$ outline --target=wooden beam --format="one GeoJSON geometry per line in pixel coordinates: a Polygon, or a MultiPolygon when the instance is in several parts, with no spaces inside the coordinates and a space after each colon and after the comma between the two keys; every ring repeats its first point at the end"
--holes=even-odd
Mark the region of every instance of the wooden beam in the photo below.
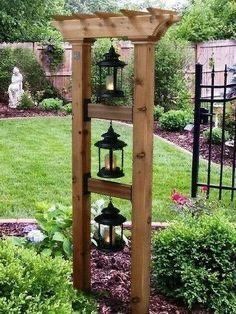
{"type": "Polygon", "coordinates": [[[75,13],[71,16],[74,17],[75,17],[75,18],[83,20],[86,19],[96,18],[96,15],[92,14],[80,13],[75,13]]]}
{"type": "Polygon", "coordinates": [[[123,15],[114,14],[117,16],[111,16],[111,12],[107,14],[103,13],[98,13],[101,17],[96,16],[91,18],[79,19],[74,16],[64,18],[57,16],[53,24],[62,34],[65,40],[70,42],[81,39],[87,38],[89,39],[103,37],[118,37],[137,38],[146,39],[150,37],[158,36],[157,31],[163,17],[173,23],[179,19],[177,15],[163,14],[153,15],[149,12],[126,10],[122,10],[123,15]],[[133,19],[130,17],[136,17],[133,19]]]}
{"type": "Polygon", "coordinates": [[[134,97],[133,120],[133,172],[132,195],[132,233],[131,256],[131,299],[132,313],[139,314],[144,314],[148,313],[150,292],[150,273],[151,251],[151,218],[152,196],[152,169],[153,147],[153,118],[154,96],[154,43],[143,42],[141,43],[134,43],[134,97]]]}
{"type": "Polygon", "coordinates": [[[132,121],[132,107],[118,106],[114,106],[101,104],[95,103],[97,104],[89,103],[88,106],[88,117],[90,118],[94,118],[110,120],[128,121],[132,121]]]}
{"type": "Polygon", "coordinates": [[[151,13],[153,15],[163,15],[165,14],[178,15],[178,13],[176,11],[163,9],[149,7],[148,9],[147,7],[147,11],[151,13]]]}
{"type": "Polygon", "coordinates": [[[90,178],[89,180],[88,178],[88,191],[94,193],[101,194],[114,197],[130,200],[131,200],[132,196],[132,186],[115,182],[105,181],[106,180],[94,179],[90,178]]]}
{"type": "Polygon", "coordinates": [[[84,116],[84,99],[91,97],[90,75],[91,63],[91,44],[81,42],[72,43],[72,188],[73,224],[73,283],[75,288],[80,290],[87,291],[90,289],[90,210],[91,206],[90,201],[90,195],[85,193],[84,178],[90,172],[91,158],[91,124],[89,121],[85,122],[83,118],[84,116]]]}
{"type": "Polygon", "coordinates": [[[95,15],[100,18],[104,19],[114,17],[119,17],[122,15],[118,13],[106,12],[97,11],[93,13],[95,14],[95,15]]]}

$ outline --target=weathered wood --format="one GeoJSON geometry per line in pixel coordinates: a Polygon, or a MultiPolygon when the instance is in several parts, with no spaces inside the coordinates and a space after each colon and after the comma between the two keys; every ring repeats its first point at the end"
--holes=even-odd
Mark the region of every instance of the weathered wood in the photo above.
{"type": "Polygon", "coordinates": [[[55,16],[53,24],[62,34],[65,40],[72,41],[87,38],[110,37],[118,37],[139,38],[146,39],[158,36],[157,30],[161,22],[163,17],[170,23],[174,23],[178,21],[179,17],[173,14],[166,14],[166,12],[159,9],[157,13],[129,10],[121,10],[122,15],[115,13],[94,12],[97,17],[79,19],[79,15],[72,15],[70,19],[68,16],[55,16]],[[130,17],[136,17],[133,19],[130,17]]]}
{"type": "Polygon", "coordinates": [[[91,103],[89,104],[88,105],[88,117],[92,118],[96,118],[110,120],[128,121],[132,121],[132,107],[116,106],[112,106],[101,104],[95,104],[91,103]]]}
{"type": "Polygon", "coordinates": [[[132,186],[130,185],[107,181],[98,179],[94,179],[90,178],[89,180],[88,178],[88,191],[91,192],[119,198],[130,200],[132,199],[132,186]]]}
{"type": "Polygon", "coordinates": [[[151,250],[151,217],[152,195],[152,168],[153,146],[153,118],[154,96],[154,45],[151,43],[134,43],[134,63],[135,75],[134,82],[135,86],[134,93],[133,124],[133,172],[132,195],[132,233],[131,256],[132,260],[131,269],[131,297],[132,313],[139,314],[144,314],[148,313],[150,289],[150,272],[151,250]]]}
{"type": "Polygon", "coordinates": [[[91,96],[90,78],[91,60],[91,45],[82,42],[72,43],[72,112],[73,117],[72,122],[72,190],[73,198],[72,202],[73,206],[73,279],[74,287],[87,292],[90,288],[90,210],[91,206],[90,201],[90,195],[85,193],[84,178],[90,171],[91,157],[90,152],[91,148],[91,126],[89,121],[85,122],[83,118],[84,116],[84,99],[91,96]]]}

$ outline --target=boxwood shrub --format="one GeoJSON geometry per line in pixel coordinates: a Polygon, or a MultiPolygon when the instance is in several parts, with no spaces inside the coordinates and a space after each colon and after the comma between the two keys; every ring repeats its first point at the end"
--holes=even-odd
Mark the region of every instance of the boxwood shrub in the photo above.
{"type": "Polygon", "coordinates": [[[81,294],[78,294],[73,290],[71,282],[71,264],[58,257],[54,259],[45,255],[40,255],[31,249],[22,248],[14,245],[10,241],[0,240],[0,313],[35,314],[43,313],[60,314],[83,313],[97,313],[95,304],[93,300],[81,294]]]}
{"type": "Polygon", "coordinates": [[[191,115],[188,111],[178,110],[171,110],[161,115],[159,122],[160,122],[160,127],[165,130],[170,131],[178,131],[183,130],[186,125],[191,121],[191,115]]]}
{"type": "Polygon", "coordinates": [[[153,271],[155,287],[160,291],[166,295],[184,301],[191,308],[196,305],[211,309],[216,313],[236,313],[236,228],[224,218],[216,215],[214,216],[203,216],[198,219],[189,219],[187,223],[185,222],[173,224],[171,227],[155,235],[153,242],[153,271]]]}
{"type": "MultiPolygon", "coordinates": [[[[211,142],[216,145],[220,145],[222,142],[222,129],[217,127],[218,128],[213,128],[212,131],[211,142]]],[[[209,142],[210,142],[210,129],[209,129],[205,131],[204,131],[203,135],[205,139],[209,142]]],[[[229,132],[225,130],[224,136],[224,140],[226,141],[230,139],[230,137],[229,132]]]]}

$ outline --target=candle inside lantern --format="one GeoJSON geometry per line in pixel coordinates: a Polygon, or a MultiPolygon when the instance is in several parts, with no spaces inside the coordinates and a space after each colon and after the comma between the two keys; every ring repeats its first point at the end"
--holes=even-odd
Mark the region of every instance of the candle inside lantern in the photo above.
{"type": "Polygon", "coordinates": [[[114,90],[114,83],[113,76],[112,75],[108,75],[106,78],[106,89],[109,90],[114,90]]]}
{"type": "Polygon", "coordinates": [[[115,154],[113,154],[112,159],[112,166],[110,163],[110,156],[108,153],[105,157],[105,169],[108,170],[115,170],[117,167],[117,159],[115,154]]]}
{"type": "MultiPolygon", "coordinates": [[[[103,237],[104,241],[106,244],[110,244],[110,232],[109,227],[104,227],[103,233],[103,237]]],[[[115,237],[116,237],[114,228],[112,228],[112,240],[111,242],[113,246],[115,243],[115,237]]]]}

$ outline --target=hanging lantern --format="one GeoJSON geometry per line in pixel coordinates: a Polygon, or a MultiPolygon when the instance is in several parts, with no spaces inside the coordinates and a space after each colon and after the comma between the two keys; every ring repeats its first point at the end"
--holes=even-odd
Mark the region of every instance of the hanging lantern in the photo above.
{"type": "Polygon", "coordinates": [[[113,204],[111,200],[106,208],[102,208],[102,212],[99,216],[95,217],[95,220],[98,224],[98,232],[97,239],[98,249],[103,251],[112,252],[122,250],[125,244],[123,237],[123,224],[127,219],[118,212],[120,212],[113,204]]]}
{"type": "Polygon", "coordinates": [[[112,126],[112,122],[110,122],[110,126],[107,132],[102,135],[103,139],[95,143],[95,146],[98,147],[99,161],[99,170],[97,174],[99,177],[108,178],[119,178],[124,176],[123,168],[124,164],[124,152],[123,148],[128,145],[117,138],[121,136],[115,132],[112,126]],[[120,156],[121,160],[118,159],[118,153],[120,156]],[[106,152],[103,155],[103,149],[106,152]],[[103,162],[103,167],[102,165],[103,162]]]}
{"type": "Polygon", "coordinates": [[[116,97],[124,97],[124,93],[122,90],[122,71],[126,63],[118,59],[120,55],[116,53],[114,48],[112,45],[108,53],[104,54],[104,60],[98,62],[97,64],[99,68],[99,89],[97,93],[98,102],[102,100],[100,99],[104,99],[116,97]]]}

